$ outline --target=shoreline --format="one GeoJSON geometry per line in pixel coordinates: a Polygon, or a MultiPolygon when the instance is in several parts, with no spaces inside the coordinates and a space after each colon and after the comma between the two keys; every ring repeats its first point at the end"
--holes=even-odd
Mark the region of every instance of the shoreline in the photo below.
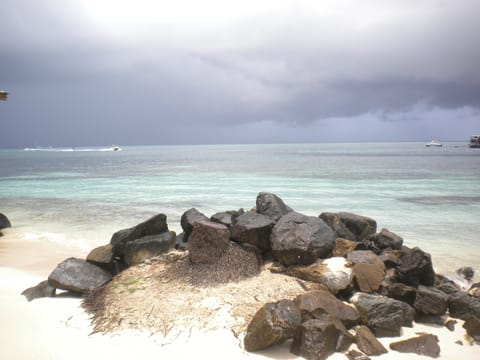
{"type": "MultiPolygon", "coordinates": [[[[0,318],[3,324],[0,334],[5,344],[0,351],[1,359],[63,359],[67,357],[71,359],[83,359],[87,356],[113,356],[118,359],[129,359],[133,356],[143,355],[147,356],[158,355],[170,358],[198,356],[212,359],[228,357],[234,359],[303,359],[289,352],[289,342],[261,351],[253,353],[246,352],[232,332],[224,329],[209,331],[197,331],[172,337],[135,330],[125,330],[108,334],[91,334],[92,330],[88,314],[81,307],[81,298],[62,295],[52,298],[42,298],[28,302],[20,292],[45,280],[58,263],[68,257],[85,255],[80,252],[73,254],[70,247],[56,244],[31,241],[16,241],[8,234],[0,239],[0,276],[4,280],[0,288],[0,318]],[[15,263],[15,259],[22,260],[15,263]]],[[[468,345],[464,338],[465,331],[462,327],[463,321],[457,320],[454,333],[443,327],[415,323],[413,328],[404,327],[402,337],[378,339],[388,349],[389,343],[414,336],[420,331],[438,335],[441,351],[439,359],[452,359],[461,355],[464,360],[472,360],[478,358],[478,345],[468,345]],[[463,346],[454,343],[459,340],[463,341],[463,346]]],[[[418,359],[418,355],[401,353],[391,350],[387,354],[381,355],[378,359],[418,359]]],[[[345,359],[344,353],[334,353],[329,359],[345,359]]]]}

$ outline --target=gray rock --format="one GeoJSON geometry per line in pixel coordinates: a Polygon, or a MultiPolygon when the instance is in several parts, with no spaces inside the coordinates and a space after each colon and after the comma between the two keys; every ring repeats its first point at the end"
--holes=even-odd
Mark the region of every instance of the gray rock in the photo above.
{"type": "Polygon", "coordinates": [[[126,243],[124,251],[124,256],[126,264],[130,266],[142,263],[146,260],[151,258],[168,252],[174,248],[176,236],[175,232],[172,231],[166,232],[156,235],[149,235],[126,243]]]}
{"type": "Polygon", "coordinates": [[[35,286],[27,289],[22,292],[21,295],[23,295],[28,299],[26,300],[31,301],[38,298],[49,297],[54,297],[56,292],[56,289],[50,285],[49,284],[47,280],[41,282],[35,286]]]}
{"type": "Polygon", "coordinates": [[[146,236],[160,234],[168,231],[168,226],[166,221],[167,217],[163,214],[159,214],[135,226],[127,229],[120,230],[113,234],[110,243],[113,247],[113,251],[115,256],[124,256],[124,248],[126,243],[146,236]]]}
{"type": "Polygon", "coordinates": [[[270,235],[274,224],[273,220],[266,216],[253,211],[249,211],[235,219],[233,226],[231,229],[231,239],[237,242],[250,244],[255,246],[263,252],[265,252],[271,249],[270,242],[270,235]]]}
{"type": "Polygon", "coordinates": [[[194,208],[192,208],[183,213],[181,217],[181,226],[184,232],[184,242],[188,242],[189,237],[191,232],[192,232],[194,223],[198,221],[208,221],[209,219],[208,217],[194,208]]]}
{"type": "Polygon", "coordinates": [[[358,241],[356,237],[347,227],[341,220],[337,213],[324,212],[319,215],[320,218],[336,233],[336,237],[338,237],[353,241],[358,241]]]}
{"type": "Polygon", "coordinates": [[[352,282],[352,270],[349,263],[342,257],[336,257],[327,259],[319,260],[308,266],[296,265],[288,267],[287,272],[288,275],[294,276],[304,280],[315,282],[325,285],[333,294],[337,294],[340,291],[348,288],[352,282]]]}
{"type": "Polygon", "coordinates": [[[299,331],[294,338],[291,348],[291,352],[296,355],[309,359],[321,360],[326,359],[335,352],[340,333],[335,324],[334,320],[327,315],[323,315],[319,318],[305,321],[300,327],[299,331]]]}
{"type": "Polygon", "coordinates": [[[356,329],[355,342],[360,350],[367,355],[375,356],[383,354],[389,352],[377,339],[367,326],[362,325],[357,327],[356,329]]]}
{"type": "Polygon", "coordinates": [[[273,254],[276,260],[286,266],[297,264],[308,265],[320,258],[325,258],[331,255],[336,238],[335,234],[325,222],[318,218],[304,215],[294,212],[290,212],[282,217],[272,229],[271,240],[271,246],[273,254]]]}
{"type": "Polygon", "coordinates": [[[364,216],[352,213],[346,212],[339,212],[338,215],[340,219],[355,237],[357,241],[361,241],[376,233],[377,225],[376,221],[374,219],[364,216]]]}
{"type": "Polygon", "coordinates": [[[389,347],[393,350],[404,353],[415,353],[419,355],[423,355],[428,356],[433,358],[437,358],[440,353],[440,348],[438,344],[438,337],[434,335],[430,334],[424,334],[419,336],[405,340],[391,343],[389,347]]]}
{"type": "Polygon", "coordinates": [[[267,216],[276,222],[284,215],[292,211],[283,201],[283,200],[276,195],[271,193],[264,192],[260,192],[257,196],[256,201],[256,211],[259,213],[267,216]]]}
{"type": "Polygon", "coordinates": [[[236,218],[244,214],[245,213],[243,209],[238,209],[240,210],[237,210],[221,212],[215,214],[210,217],[210,220],[214,222],[220,223],[225,225],[229,228],[231,228],[236,218]]]}
{"type": "Polygon", "coordinates": [[[192,263],[197,264],[201,263],[212,264],[218,260],[227,248],[229,243],[230,232],[226,225],[210,221],[198,221],[193,225],[193,229],[189,238],[189,258],[192,263]]]}
{"type": "Polygon", "coordinates": [[[84,293],[99,288],[111,280],[112,276],[110,273],[93,264],[81,259],[73,258],[69,258],[57,265],[57,266],[49,276],[48,281],[49,285],[55,288],[66,290],[78,293],[84,293]]]}
{"type": "Polygon", "coordinates": [[[437,289],[433,287],[428,287],[421,285],[419,285],[416,292],[416,298],[414,304],[414,308],[418,313],[428,315],[443,315],[447,310],[448,305],[450,297],[442,291],[437,289]]]}
{"type": "Polygon", "coordinates": [[[113,263],[114,258],[113,249],[113,245],[109,244],[107,245],[100,246],[91,250],[86,259],[87,261],[103,268],[109,268],[113,263]]]}
{"type": "Polygon", "coordinates": [[[275,344],[281,343],[288,339],[293,338],[297,330],[301,323],[301,316],[300,312],[295,306],[293,302],[289,300],[282,300],[275,303],[268,303],[261,307],[254,316],[248,326],[244,340],[244,346],[247,351],[255,351],[267,348],[275,344]]]}
{"type": "Polygon", "coordinates": [[[11,223],[7,217],[7,216],[2,213],[0,213],[0,229],[7,228],[11,227],[11,223]]]}
{"type": "Polygon", "coordinates": [[[432,286],[435,284],[435,274],[430,255],[418,248],[409,249],[404,247],[401,252],[400,264],[397,268],[397,275],[398,281],[414,287],[419,285],[432,286]]]}
{"type": "Polygon", "coordinates": [[[403,238],[392,232],[387,229],[383,228],[379,233],[371,236],[370,239],[374,242],[378,249],[383,250],[401,250],[403,243],[403,238]]]}
{"type": "Polygon", "coordinates": [[[368,326],[374,333],[377,337],[392,336],[400,336],[402,326],[412,326],[414,315],[414,309],[405,303],[400,301],[388,298],[382,296],[362,293],[356,293],[349,301],[354,304],[360,315],[361,323],[368,326]]]}

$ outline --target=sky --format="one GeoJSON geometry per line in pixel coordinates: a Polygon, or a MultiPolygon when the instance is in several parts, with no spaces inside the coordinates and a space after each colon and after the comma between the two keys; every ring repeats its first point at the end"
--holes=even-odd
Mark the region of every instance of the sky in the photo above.
{"type": "Polygon", "coordinates": [[[385,141],[468,140],[470,135],[480,133],[480,0],[316,0],[312,1],[254,0],[174,0],[2,0],[0,15],[0,88],[9,92],[8,101],[0,101],[0,147],[106,145],[244,143],[277,143],[343,141],[385,141]]]}

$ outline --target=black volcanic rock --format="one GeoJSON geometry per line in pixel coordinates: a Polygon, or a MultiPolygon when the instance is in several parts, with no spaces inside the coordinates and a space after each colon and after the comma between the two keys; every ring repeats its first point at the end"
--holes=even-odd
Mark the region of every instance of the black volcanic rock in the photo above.
{"type": "Polygon", "coordinates": [[[260,192],[256,199],[256,211],[259,213],[267,216],[276,222],[284,215],[292,211],[283,201],[283,200],[276,195],[271,193],[264,192],[260,192]]]}
{"type": "Polygon", "coordinates": [[[209,219],[208,217],[194,208],[191,208],[182,214],[181,219],[181,226],[184,232],[183,241],[187,243],[191,232],[192,232],[194,223],[198,221],[208,221],[209,219]]]}
{"type": "Polygon", "coordinates": [[[7,217],[7,216],[2,213],[0,213],[0,229],[7,228],[11,227],[11,223],[7,217]]]}

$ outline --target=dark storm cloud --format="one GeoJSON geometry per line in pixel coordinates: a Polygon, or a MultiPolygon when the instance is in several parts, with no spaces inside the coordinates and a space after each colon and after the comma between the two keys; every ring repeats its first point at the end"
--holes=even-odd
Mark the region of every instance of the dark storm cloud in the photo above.
{"type": "MultiPolygon", "coordinates": [[[[225,141],[237,141],[233,133],[241,131],[241,124],[281,123],[281,132],[285,124],[296,125],[299,139],[302,126],[310,126],[318,121],[333,124],[331,119],[356,118],[367,123],[363,116],[371,113],[379,119],[408,123],[421,122],[424,114],[439,109],[458,111],[480,109],[480,47],[476,43],[480,34],[480,3],[476,1],[405,1],[325,2],[325,10],[315,2],[302,2],[234,18],[230,21],[210,26],[209,21],[193,25],[183,21],[136,23],[123,22],[102,24],[82,6],[86,1],[72,2],[7,0],[2,3],[0,21],[0,86],[12,91],[9,100],[0,110],[4,130],[0,135],[0,143],[31,142],[39,137],[51,142],[60,132],[66,141],[103,142],[109,137],[129,142],[164,142],[195,141],[194,137],[210,139],[213,124],[225,141]],[[403,121],[402,113],[408,114],[403,121]]],[[[323,127],[335,134],[334,125],[323,127]]],[[[251,131],[247,124],[242,131],[251,131]]]]}

